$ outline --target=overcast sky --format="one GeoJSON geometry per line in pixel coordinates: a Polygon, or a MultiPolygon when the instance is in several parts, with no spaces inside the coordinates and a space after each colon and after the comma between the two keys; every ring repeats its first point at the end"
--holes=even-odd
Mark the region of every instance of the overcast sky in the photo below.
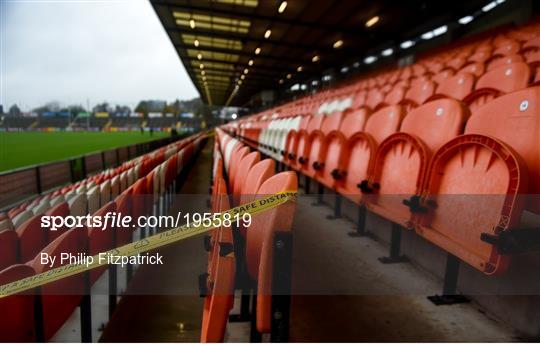
{"type": "Polygon", "coordinates": [[[160,22],[149,3],[144,0],[110,1],[1,1],[1,79],[0,102],[6,110],[15,102],[25,111],[51,101],[59,101],[62,105],[81,104],[85,106],[88,98],[92,107],[98,102],[107,101],[112,104],[125,104],[133,107],[140,99],[159,99],[171,101],[175,99],[190,99],[198,95],[160,22]]]}

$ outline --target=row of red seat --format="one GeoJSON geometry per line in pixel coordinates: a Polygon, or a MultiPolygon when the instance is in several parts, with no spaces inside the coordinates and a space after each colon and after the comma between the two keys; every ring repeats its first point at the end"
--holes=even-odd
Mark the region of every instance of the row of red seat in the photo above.
{"type": "MultiPolygon", "coordinates": [[[[254,289],[252,317],[256,332],[287,336],[283,329],[278,330],[272,320],[272,314],[280,304],[276,298],[289,296],[282,293],[275,295],[276,285],[287,282],[277,281],[273,268],[276,256],[283,253],[276,251],[275,244],[276,240],[283,240],[280,250],[290,253],[290,241],[283,238],[290,238],[294,211],[294,203],[286,203],[253,217],[248,227],[244,221],[234,234],[232,227],[223,227],[213,230],[206,240],[206,247],[209,252],[207,273],[201,276],[201,286],[206,296],[202,325],[201,342],[223,342],[227,323],[234,300],[235,281],[243,281],[236,283],[236,289],[254,289]]],[[[270,159],[261,160],[260,152],[250,152],[250,148],[217,128],[214,155],[212,197],[212,212],[221,212],[229,210],[231,206],[246,204],[262,197],[285,191],[297,192],[297,178],[294,172],[274,173],[275,163],[270,159]]],[[[288,308],[282,311],[283,315],[282,321],[287,321],[288,308]]],[[[282,272],[287,270],[287,264],[279,263],[279,268],[282,272]]]]}
{"type": "MultiPolygon", "coordinates": [[[[361,89],[347,105],[337,106],[327,115],[316,110],[326,103],[325,96],[315,95],[310,99],[320,106],[309,105],[313,112],[309,114],[298,113],[298,101],[228,125],[224,128],[270,156],[383,217],[410,229],[486,274],[503,273],[509,265],[510,255],[503,255],[495,243],[501,232],[508,232],[519,228],[521,216],[525,209],[540,214],[540,199],[531,195],[540,194],[540,87],[530,83],[531,67],[522,62],[498,66],[493,65],[505,53],[522,51],[527,56],[540,52],[538,22],[471,45],[462,46],[418,62],[414,65],[362,80],[346,89],[361,89]],[[473,93],[457,92],[461,96],[435,95],[433,81],[423,78],[419,88],[433,88],[421,102],[388,101],[397,93],[405,94],[400,84],[423,65],[451,63],[459,55],[467,55],[467,61],[474,57],[474,63],[484,63],[488,70],[476,83],[476,89],[473,93]],[[391,90],[380,102],[371,102],[370,94],[380,91],[381,78],[391,90]],[[485,52],[486,60],[476,61],[479,51],[485,52]],[[484,240],[486,236],[496,238],[489,243],[484,240]]],[[[467,75],[460,74],[441,82],[439,86],[465,84],[467,75]]]]}
{"type": "MultiPolygon", "coordinates": [[[[42,214],[37,213],[15,229],[6,229],[0,232],[0,261],[4,265],[0,270],[0,285],[2,285],[61,266],[59,257],[62,253],[94,255],[132,241],[133,231],[111,227],[104,230],[100,228],[62,228],[55,232],[48,231],[40,227],[42,214]],[[42,265],[40,261],[41,252],[57,258],[53,266],[42,265]]],[[[0,312],[10,315],[0,322],[0,341],[41,341],[50,340],[79,305],[83,314],[83,304],[86,300],[90,304],[90,288],[105,271],[109,269],[109,279],[116,278],[116,266],[112,265],[50,283],[30,292],[0,299],[0,312]]],[[[156,205],[172,187],[176,178],[191,161],[206,139],[199,134],[172,144],[127,163],[126,166],[136,167],[137,179],[110,201],[100,205],[96,212],[87,212],[96,216],[103,216],[111,211],[136,218],[156,211],[156,205]]],[[[103,173],[86,181],[65,188],[49,196],[68,194],[70,190],[79,189],[78,196],[86,198],[86,191],[80,190],[81,186],[102,185],[106,177],[103,173]]],[[[44,214],[48,215],[70,216],[70,208],[67,201],[63,201],[44,214]]],[[[109,290],[110,295],[116,298],[117,290],[109,290]]],[[[88,328],[80,330],[84,334],[92,326],[88,324],[88,328]]],[[[88,207],[84,213],[92,210],[88,207]]]]}
{"type": "Polygon", "coordinates": [[[365,107],[372,111],[387,105],[402,103],[410,105],[421,104],[433,97],[443,96],[465,101],[470,105],[476,103],[481,104],[497,95],[538,83],[540,79],[540,38],[538,34],[540,26],[536,21],[529,25],[500,33],[496,36],[474,40],[465,44],[458,45],[445,51],[428,55],[408,67],[376,72],[361,79],[338,88],[328,89],[255,115],[247,122],[256,122],[274,117],[293,116],[300,114],[323,112],[329,113],[338,110],[344,110],[337,103],[342,102],[354,108],[365,107]],[[501,68],[512,64],[511,72],[501,68]]]}

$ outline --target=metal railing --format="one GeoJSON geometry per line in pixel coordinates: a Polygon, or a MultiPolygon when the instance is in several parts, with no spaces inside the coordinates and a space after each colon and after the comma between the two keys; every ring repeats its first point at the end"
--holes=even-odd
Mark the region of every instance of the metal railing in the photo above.
{"type": "Polygon", "coordinates": [[[183,137],[184,136],[169,137],[98,152],[94,152],[57,161],[28,166],[0,173],[0,210],[4,210],[45,192],[80,180],[109,168],[118,166],[124,162],[141,155],[157,149],[183,137]]]}

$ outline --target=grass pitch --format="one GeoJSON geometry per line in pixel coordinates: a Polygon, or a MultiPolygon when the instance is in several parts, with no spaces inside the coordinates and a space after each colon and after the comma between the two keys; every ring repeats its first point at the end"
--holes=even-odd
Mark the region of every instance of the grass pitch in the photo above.
{"type": "Polygon", "coordinates": [[[147,131],[142,135],[139,131],[133,132],[0,132],[0,172],[31,165],[65,159],[91,152],[100,151],[166,137],[169,133],[155,132],[152,137],[147,131]]]}

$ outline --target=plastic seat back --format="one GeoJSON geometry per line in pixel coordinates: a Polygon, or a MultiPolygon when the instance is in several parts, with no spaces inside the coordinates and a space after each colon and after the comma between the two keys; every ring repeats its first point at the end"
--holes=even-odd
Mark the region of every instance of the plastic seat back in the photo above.
{"type": "MultiPolygon", "coordinates": [[[[45,215],[52,217],[54,216],[59,217],[65,218],[70,215],[70,210],[69,206],[67,202],[62,202],[49,210],[45,215]]],[[[54,240],[58,237],[65,231],[69,229],[65,226],[62,228],[58,228],[58,229],[54,231],[47,229],[43,229],[48,232],[48,242],[50,242],[54,240]]]]}
{"type": "Polygon", "coordinates": [[[321,173],[324,166],[324,161],[326,157],[326,151],[327,147],[326,136],[330,133],[339,129],[344,116],[344,112],[335,112],[331,115],[327,116],[324,119],[320,130],[315,130],[310,134],[309,141],[309,153],[307,156],[307,163],[302,166],[302,172],[311,177],[321,173]]]}
{"type": "MultiPolygon", "coordinates": [[[[84,274],[77,274],[42,286],[41,289],[45,340],[49,341],[63,325],[79,305],[84,291],[84,274]]],[[[71,254],[75,256],[80,253],[87,253],[80,244],[84,238],[84,233],[79,227],[66,232],[48,245],[41,251],[55,258],[53,266],[41,264],[39,255],[28,264],[35,270],[37,274],[68,264],[70,261],[61,261],[61,254],[71,254]]]]}
{"type": "Polygon", "coordinates": [[[410,211],[402,204],[403,200],[421,192],[422,183],[433,152],[449,140],[462,132],[465,119],[468,117],[468,110],[461,102],[451,99],[442,99],[427,103],[408,113],[401,125],[400,132],[390,136],[379,145],[373,165],[373,169],[370,179],[371,185],[378,185],[377,192],[366,202],[369,209],[392,221],[410,227],[410,211]]]}
{"type": "Polygon", "coordinates": [[[513,63],[515,64],[501,66],[485,74],[477,80],[475,91],[466,97],[464,101],[473,112],[481,106],[503,94],[526,88],[531,77],[531,72],[529,66],[524,63],[513,63]]]}
{"type": "Polygon", "coordinates": [[[19,258],[21,263],[24,263],[30,260],[32,260],[47,243],[48,229],[41,228],[41,221],[42,215],[36,215],[29,219],[17,228],[16,232],[19,238],[19,258]]]}
{"type": "Polygon", "coordinates": [[[246,182],[247,177],[251,168],[259,162],[261,158],[260,152],[253,152],[246,155],[241,161],[237,169],[237,175],[236,173],[235,181],[232,192],[235,206],[237,204],[245,182],[246,182]]]}
{"type": "Polygon", "coordinates": [[[0,271],[12,265],[20,262],[19,247],[19,238],[15,230],[5,230],[0,232],[0,271]]]}
{"type": "Polygon", "coordinates": [[[341,166],[341,161],[342,151],[348,139],[355,134],[363,131],[369,113],[367,109],[363,108],[346,112],[338,130],[331,131],[327,134],[325,139],[326,151],[323,171],[316,177],[318,181],[330,188],[334,187],[336,173],[341,166]]]}
{"type": "Polygon", "coordinates": [[[457,100],[461,100],[465,98],[473,90],[475,82],[475,78],[473,74],[468,73],[464,72],[460,72],[439,84],[438,88],[437,86],[436,96],[441,97],[447,97],[452,98],[457,100]]]}
{"type": "MultiPolygon", "coordinates": [[[[0,324],[0,341],[5,342],[32,342],[36,341],[34,330],[34,310],[35,296],[30,293],[25,293],[1,298],[0,299],[0,313],[3,314],[0,324]]],[[[18,280],[33,276],[35,271],[29,266],[18,264],[4,269],[0,268],[0,285],[4,285],[18,280]]]]}
{"type": "MultiPolygon", "coordinates": [[[[288,202],[284,204],[253,217],[251,226],[247,232],[246,243],[246,262],[249,275],[257,281],[257,330],[262,333],[266,333],[270,332],[272,315],[272,291],[274,234],[281,232],[290,232],[292,229],[292,225],[294,217],[295,203],[288,202]]],[[[257,199],[280,192],[285,191],[291,191],[296,192],[298,188],[297,174],[289,171],[280,173],[270,178],[263,183],[257,192],[257,199]]]]}
{"type": "Polygon", "coordinates": [[[505,272],[510,263],[511,255],[501,255],[494,246],[481,240],[481,235],[486,234],[496,238],[500,233],[518,229],[523,209],[527,208],[533,212],[540,213],[540,203],[535,196],[525,196],[539,193],[540,121],[538,114],[540,110],[540,87],[534,87],[512,93],[498,98],[475,111],[467,123],[465,134],[447,143],[435,154],[425,188],[425,197],[438,206],[428,214],[417,219],[419,234],[486,274],[500,274],[505,272]]]}
{"type": "MultiPolygon", "coordinates": [[[[106,220],[106,216],[112,215],[116,210],[116,204],[113,202],[109,202],[93,214],[94,217],[99,217],[103,220],[100,227],[96,222],[96,226],[89,226],[87,231],[88,241],[88,253],[91,255],[95,255],[110,250],[115,246],[114,241],[114,232],[118,229],[111,225],[111,220],[106,220]]],[[[106,267],[102,267],[100,268],[94,269],[90,272],[90,276],[91,283],[94,283],[106,269],[106,267]]]]}
{"type": "Polygon", "coordinates": [[[340,160],[337,175],[340,176],[336,188],[338,191],[356,203],[360,203],[360,191],[357,185],[363,180],[367,178],[370,171],[375,153],[378,145],[385,139],[398,130],[405,115],[405,109],[401,106],[397,105],[384,108],[374,113],[368,119],[364,131],[353,135],[348,139],[340,156],[340,160]]]}
{"type": "Polygon", "coordinates": [[[482,76],[485,72],[485,65],[482,63],[471,63],[464,67],[459,70],[458,73],[468,73],[472,74],[478,78],[482,76]]]}
{"type": "Polygon", "coordinates": [[[242,159],[248,154],[250,150],[249,147],[245,146],[242,143],[242,145],[239,149],[234,152],[231,158],[231,162],[229,166],[228,176],[229,180],[228,189],[231,192],[233,192],[235,180],[238,168],[239,165],[242,159]]]}

